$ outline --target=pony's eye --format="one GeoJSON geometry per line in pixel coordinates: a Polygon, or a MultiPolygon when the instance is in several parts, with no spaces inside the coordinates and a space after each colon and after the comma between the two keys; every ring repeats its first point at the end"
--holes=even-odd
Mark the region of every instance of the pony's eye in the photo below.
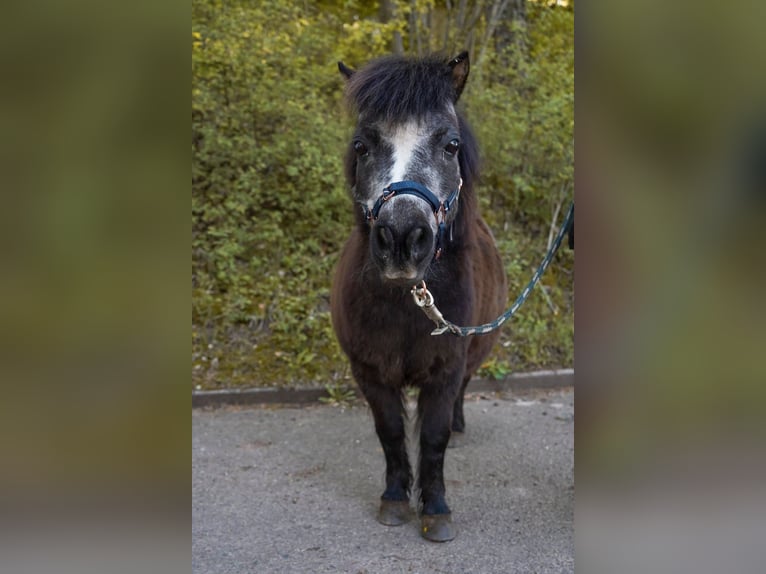
{"type": "Polygon", "coordinates": [[[458,152],[459,146],[459,140],[455,139],[453,139],[446,145],[444,149],[448,154],[453,155],[458,152]]]}
{"type": "Polygon", "coordinates": [[[355,151],[359,156],[363,156],[367,155],[368,151],[367,146],[361,141],[358,140],[354,142],[353,147],[355,151]]]}

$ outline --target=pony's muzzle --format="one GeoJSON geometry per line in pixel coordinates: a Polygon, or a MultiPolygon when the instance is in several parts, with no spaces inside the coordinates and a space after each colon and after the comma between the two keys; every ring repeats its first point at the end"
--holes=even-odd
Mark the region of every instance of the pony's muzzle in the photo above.
{"type": "Polygon", "coordinates": [[[373,258],[380,270],[384,280],[397,283],[405,283],[412,284],[421,278],[433,254],[435,245],[435,237],[432,229],[428,226],[421,223],[410,223],[406,225],[397,225],[391,221],[379,220],[371,229],[371,250],[373,258]]]}

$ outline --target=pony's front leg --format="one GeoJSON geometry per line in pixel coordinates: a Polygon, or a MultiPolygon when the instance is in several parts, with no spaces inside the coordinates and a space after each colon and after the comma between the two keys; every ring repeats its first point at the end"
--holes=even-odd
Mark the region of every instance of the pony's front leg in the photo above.
{"type": "Polygon", "coordinates": [[[420,463],[418,476],[421,502],[421,534],[428,540],[439,542],[451,540],[457,535],[451,519],[451,512],[445,498],[445,489],[443,472],[445,451],[450,438],[453,412],[456,397],[460,390],[460,383],[462,379],[462,371],[449,378],[446,384],[429,384],[422,387],[419,395],[418,406],[421,427],[420,438],[420,463]]]}
{"type": "Polygon", "coordinates": [[[385,455],[386,465],[386,488],[381,497],[381,503],[378,515],[378,521],[385,525],[396,526],[406,523],[411,516],[409,499],[412,477],[406,446],[406,434],[404,420],[404,408],[401,390],[379,384],[364,383],[358,378],[359,385],[371,409],[375,423],[375,428],[385,455]]]}

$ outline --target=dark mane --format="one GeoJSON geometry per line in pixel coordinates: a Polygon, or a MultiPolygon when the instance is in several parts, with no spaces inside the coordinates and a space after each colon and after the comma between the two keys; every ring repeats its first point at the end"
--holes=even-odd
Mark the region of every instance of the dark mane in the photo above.
{"type": "Polygon", "coordinates": [[[458,111],[458,117],[461,139],[460,149],[458,155],[461,176],[463,180],[463,193],[475,200],[473,190],[478,181],[480,173],[480,161],[478,144],[472,131],[469,125],[458,111]]]}
{"type": "MultiPolygon", "coordinates": [[[[457,95],[452,83],[448,59],[442,54],[434,54],[418,59],[397,56],[387,56],[373,61],[354,73],[349,80],[346,89],[347,100],[356,113],[369,122],[384,121],[401,122],[413,117],[423,117],[429,113],[441,110],[456,100],[457,95]]],[[[460,112],[456,109],[461,135],[461,146],[458,158],[463,182],[463,196],[472,196],[474,187],[479,177],[479,152],[476,140],[470,127],[460,112]]],[[[349,145],[345,158],[345,171],[350,186],[355,185],[356,162],[357,156],[349,145]]]]}

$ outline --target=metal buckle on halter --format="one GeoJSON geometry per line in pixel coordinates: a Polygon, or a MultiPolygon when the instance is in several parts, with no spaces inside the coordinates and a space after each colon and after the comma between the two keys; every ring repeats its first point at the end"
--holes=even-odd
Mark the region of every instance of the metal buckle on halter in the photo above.
{"type": "Polygon", "coordinates": [[[396,196],[396,191],[389,188],[385,188],[381,197],[380,200],[384,203],[391,199],[395,194],[396,196]]]}
{"type": "Polygon", "coordinates": [[[446,222],[448,208],[445,206],[444,202],[441,202],[439,208],[435,213],[435,215],[437,220],[437,224],[442,224],[446,222]]]}

